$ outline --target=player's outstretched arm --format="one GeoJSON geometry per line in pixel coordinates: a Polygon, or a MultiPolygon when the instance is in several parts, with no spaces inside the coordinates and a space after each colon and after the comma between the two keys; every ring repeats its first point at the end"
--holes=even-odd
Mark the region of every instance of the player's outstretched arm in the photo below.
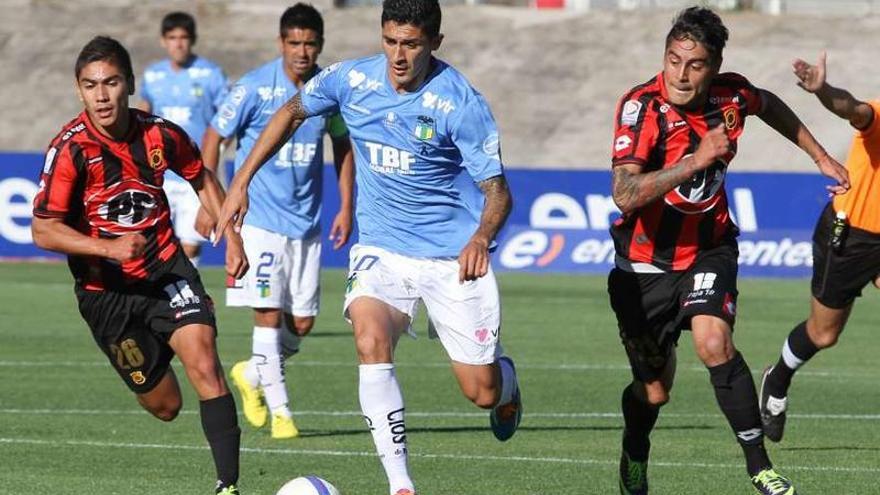
{"type": "Polygon", "coordinates": [[[146,246],[146,239],[140,233],[131,233],[112,239],[93,238],[83,234],[64,223],[61,218],[50,218],[34,217],[32,223],[32,236],[35,244],[40,248],[65,254],[72,255],[101,257],[114,260],[122,263],[138,257],[142,255],[146,246]]]}
{"type": "Polygon", "coordinates": [[[834,87],[827,83],[826,52],[822,52],[816,64],[812,65],[801,59],[797,59],[792,63],[793,71],[798,79],[798,85],[806,91],[815,94],[826,109],[849,122],[857,129],[866,129],[874,119],[874,109],[867,103],[857,99],[846,89],[834,87]]]}
{"type": "MultiPolygon", "coordinates": [[[[204,167],[212,172],[216,175],[221,153],[221,146],[223,139],[213,127],[209,126],[204,135],[202,140],[201,151],[204,167]]],[[[195,228],[198,233],[204,237],[209,239],[216,226],[215,221],[215,216],[208,214],[204,207],[200,207],[195,221],[195,228]]]]}
{"type": "Polygon", "coordinates": [[[302,105],[300,92],[291,98],[276,112],[262,132],[247,158],[235,175],[231,183],[217,221],[218,234],[215,238],[214,245],[218,243],[223,236],[228,225],[232,224],[235,231],[239,232],[248,208],[247,189],[254,175],[267,160],[278,152],[284,143],[288,141],[305,118],[310,116],[302,105]]]}
{"type": "Polygon", "coordinates": [[[723,124],[706,133],[694,154],[686,156],[675,165],[651,172],[643,173],[642,166],[636,163],[625,163],[617,165],[613,168],[612,194],[615,203],[624,215],[628,214],[658,199],[679,185],[687,181],[696,173],[707,168],[729,152],[729,142],[723,124]]]}
{"type": "Polygon", "coordinates": [[[353,228],[354,204],[354,189],[355,171],[352,146],[348,135],[332,138],[335,172],[336,170],[340,199],[339,210],[333,221],[330,231],[329,237],[333,244],[334,250],[338,250],[347,243],[351,235],[353,228]]]}
{"type": "MultiPolygon", "coordinates": [[[[201,174],[190,182],[198,195],[202,207],[214,220],[218,214],[224,199],[224,192],[215,174],[209,168],[203,168],[201,174]]],[[[226,236],[227,240],[226,259],[226,269],[229,276],[239,279],[245,275],[249,267],[242,240],[239,234],[232,230],[232,226],[227,226],[226,236]]],[[[219,237],[219,233],[215,233],[215,237],[219,237]]]]}
{"type": "Polygon", "coordinates": [[[502,174],[479,182],[478,185],[483,192],[485,199],[485,203],[478,228],[462,250],[459,256],[460,272],[460,282],[475,280],[487,274],[489,265],[489,246],[504,224],[512,208],[512,197],[506,179],[502,174]]]}
{"type": "Polygon", "coordinates": [[[794,143],[811,157],[823,175],[832,179],[836,183],[826,187],[831,194],[841,194],[847,191],[850,186],[847,172],[845,168],[826,152],[826,151],[788,105],[771,92],[764,90],[760,90],[764,101],[763,112],[758,115],[762,120],[782,135],[794,143]]]}

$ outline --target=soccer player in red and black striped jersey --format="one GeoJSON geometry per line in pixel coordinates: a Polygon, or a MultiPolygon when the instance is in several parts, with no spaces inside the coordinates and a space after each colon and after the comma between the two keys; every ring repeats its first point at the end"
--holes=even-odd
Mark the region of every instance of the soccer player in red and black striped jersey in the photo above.
{"type": "MultiPolygon", "coordinates": [[[[168,168],[190,182],[207,211],[216,216],[225,195],[213,174],[203,166],[197,149],[181,128],[160,118],[128,107],[129,96],[134,93],[134,77],[128,51],[113,38],[97,37],[84,46],[75,63],[76,88],[85,110],[64,127],[48,148],[39,191],[34,200],[33,239],[42,248],[67,254],[80,310],[96,342],[145,409],[163,421],[173,421],[182,406],[180,389],[170,361],[177,354],[200,400],[202,426],[213,455],[218,477],[216,493],[235,494],[239,468],[239,431],[235,404],[226,384],[215,346],[216,327],[211,300],[173,233],[168,204],[162,188],[164,171],[168,168]]],[[[230,229],[226,263],[228,275],[240,278],[248,268],[240,237],[230,229]]]]}
{"type": "Polygon", "coordinates": [[[793,495],[796,491],[789,481],[774,470],[765,450],[756,391],[749,368],[731,341],[736,312],[737,228],[730,217],[724,186],[727,167],[734,155],[747,116],[756,115],[808,154],[823,174],[835,180],[829,191],[841,194],[849,187],[845,169],[829,156],[789,107],[773,94],[758,88],[736,73],[719,73],[728,33],[720,18],[709,9],[694,7],[680,11],[666,39],[662,73],[627,92],[618,103],[613,148],[613,197],[623,214],[611,229],[616,249],[616,266],[609,275],[609,294],[633,373],[633,381],[623,392],[622,403],[625,425],[620,470],[620,487],[623,494],[647,494],[647,463],[650,446],[649,435],[657,419],[660,407],[668,401],[675,370],[675,347],[682,329],[690,329],[698,356],[708,368],[716,399],[744,451],[747,470],[757,491],[765,495],[793,495]]]}

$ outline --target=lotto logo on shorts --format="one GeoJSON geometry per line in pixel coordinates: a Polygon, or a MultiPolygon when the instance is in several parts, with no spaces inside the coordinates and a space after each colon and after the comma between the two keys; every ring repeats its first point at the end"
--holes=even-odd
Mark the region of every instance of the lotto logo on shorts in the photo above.
{"type": "Polygon", "coordinates": [[[268,298],[271,294],[271,290],[269,281],[265,279],[260,279],[256,282],[256,286],[258,289],[260,298],[268,298]]]}

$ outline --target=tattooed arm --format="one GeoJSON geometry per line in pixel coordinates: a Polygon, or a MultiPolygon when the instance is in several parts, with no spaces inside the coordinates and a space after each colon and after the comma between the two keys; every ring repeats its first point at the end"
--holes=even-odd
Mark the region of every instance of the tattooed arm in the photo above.
{"type": "Polygon", "coordinates": [[[227,225],[232,221],[235,231],[240,231],[248,206],[247,189],[254,175],[267,160],[278,152],[283,145],[288,141],[305,118],[310,116],[302,105],[300,93],[297,93],[284,104],[273,116],[260,135],[258,139],[242,166],[236,173],[229,187],[226,198],[217,221],[215,245],[220,241],[227,225]]]}
{"type": "Polygon", "coordinates": [[[729,142],[723,125],[707,132],[694,154],[686,156],[673,166],[652,172],[642,173],[642,167],[635,163],[625,163],[614,167],[612,188],[613,200],[625,216],[658,199],[679,185],[687,181],[696,173],[709,167],[719,158],[727,154],[729,150],[729,142]]]}
{"type": "Polygon", "coordinates": [[[489,266],[489,246],[504,224],[512,208],[512,198],[505,177],[501,175],[477,183],[485,196],[485,204],[478,229],[461,252],[459,256],[460,272],[460,282],[475,280],[487,274],[489,266]]]}

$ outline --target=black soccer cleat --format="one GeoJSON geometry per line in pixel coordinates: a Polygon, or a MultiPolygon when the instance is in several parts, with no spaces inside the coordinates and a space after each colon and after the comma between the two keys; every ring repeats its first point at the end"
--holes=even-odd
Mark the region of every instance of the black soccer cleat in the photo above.
{"type": "Polygon", "coordinates": [[[626,451],[622,451],[619,469],[619,486],[621,495],[648,495],[648,490],[647,469],[648,465],[647,461],[635,461],[630,458],[626,451]]]}
{"type": "Polygon", "coordinates": [[[787,397],[778,398],[771,395],[767,389],[766,384],[768,377],[773,369],[772,366],[767,368],[763,371],[759,397],[759,403],[761,419],[765,437],[774,442],[778,442],[782,440],[786,421],[787,397]]]}

